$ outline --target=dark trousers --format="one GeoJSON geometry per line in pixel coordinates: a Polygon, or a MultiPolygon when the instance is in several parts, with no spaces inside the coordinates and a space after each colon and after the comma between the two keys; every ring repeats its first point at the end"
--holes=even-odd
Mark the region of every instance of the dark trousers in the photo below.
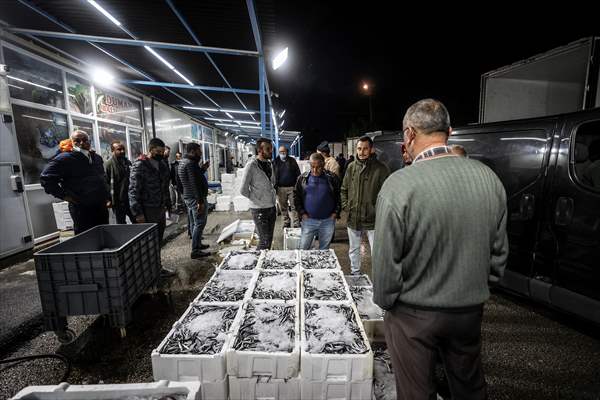
{"type": "Polygon", "coordinates": [[[385,313],[384,323],[386,340],[390,354],[395,375],[398,400],[425,400],[436,399],[436,389],[434,381],[435,371],[435,363],[438,353],[442,360],[447,377],[451,394],[453,399],[487,399],[487,393],[481,359],[481,326],[483,307],[477,307],[472,310],[457,312],[430,311],[420,310],[404,305],[397,305],[391,310],[385,313]]]}
{"type": "Polygon", "coordinates": [[[119,204],[121,205],[113,206],[113,212],[115,216],[116,222],[118,224],[125,224],[127,223],[126,218],[128,216],[132,223],[135,223],[135,217],[132,213],[128,204],[122,204],[124,205],[119,204]]]}
{"type": "Polygon", "coordinates": [[[108,210],[104,204],[97,205],[93,206],[69,203],[69,211],[74,223],[74,234],[76,235],[94,227],[98,225],[107,224],[109,223],[109,217],[108,210]]]}
{"type": "Polygon", "coordinates": [[[270,249],[273,238],[273,234],[276,218],[276,210],[275,206],[270,208],[258,209],[251,209],[253,218],[259,238],[259,242],[257,246],[257,250],[270,249]]]}
{"type": "Polygon", "coordinates": [[[160,241],[162,242],[165,229],[166,225],[166,215],[165,217],[166,209],[163,207],[144,207],[143,212],[144,210],[144,217],[146,223],[154,223],[158,224],[159,236],[160,241]]]}

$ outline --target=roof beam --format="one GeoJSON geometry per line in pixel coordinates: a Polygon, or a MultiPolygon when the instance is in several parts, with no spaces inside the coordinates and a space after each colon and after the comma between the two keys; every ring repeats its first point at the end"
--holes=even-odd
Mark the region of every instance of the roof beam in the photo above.
{"type": "Polygon", "coordinates": [[[192,85],[180,83],[174,83],[153,81],[133,80],[119,80],[120,83],[126,84],[130,84],[150,86],[155,86],[170,87],[184,89],[193,89],[209,91],[222,92],[234,93],[253,94],[259,94],[259,90],[249,89],[243,89],[233,88],[219,87],[196,85],[192,85]]]}
{"type": "MultiPolygon", "coordinates": [[[[195,42],[198,46],[202,46],[201,42],[187,21],[184,17],[175,6],[172,0],[166,0],[167,5],[168,5],[195,42]]],[[[205,55],[209,61],[228,87],[233,88],[229,82],[216,63],[208,52],[205,52],[205,55]]],[[[236,92],[232,92],[244,109],[248,109],[246,105],[237,94],[236,92]]]]}
{"type": "Polygon", "coordinates": [[[141,47],[148,46],[154,48],[159,48],[182,51],[209,53],[258,57],[258,51],[242,50],[192,45],[141,40],[90,35],[86,35],[73,33],[56,32],[16,28],[6,28],[15,33],[69,40],[84,41],[94,43],[101,43],[141,47]]]}
{"type": "MultiPolygon", "coordinates": [[[[28,1],[24,0],[18,0],[18,2],[27,7],[71,33],[75,33],[76,31],[68,25],[60,21],[56,18],[28,1]]],[[[154,81],[152,77],[143,71],[133,66],[124,60],[106,50],[102,47],[92,42],[87,42],[93,47],[114,59],[147,79],[154,81]]],[[[163,88],[163,89],[179,98],[188,104],[194,104],[169,88],[163,88]]],[[[32,37],[32,35],[28,35],[26,36],[32,37]]]]}

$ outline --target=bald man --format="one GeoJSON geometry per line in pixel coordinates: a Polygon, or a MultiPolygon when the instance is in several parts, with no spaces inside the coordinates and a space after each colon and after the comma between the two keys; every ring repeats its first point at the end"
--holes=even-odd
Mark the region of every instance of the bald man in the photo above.
{"type": "Polygon", "coordinates": [[[69,210],[74,223],[74,233],[78,234],[98,225],[108,224],[108,210],[106,206],[110,206],[110,192],[106,182],[102,158],[91,149],[91,143],[88,135],[84,131],[76,130],[71,134],[72,149],[59,153],[49,161],[40,176],[40,183],[47,193],[59,199],[69,202],[69,210]]]}

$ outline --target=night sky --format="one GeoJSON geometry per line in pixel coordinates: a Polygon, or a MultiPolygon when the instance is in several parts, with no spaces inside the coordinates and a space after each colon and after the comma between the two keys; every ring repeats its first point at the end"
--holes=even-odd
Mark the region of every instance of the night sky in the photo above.
{"type": "Polygon", "coordinates": [[[339,4],[324,1],[304,2],[276,2],[278,45],[290,46],[290,58],[280,70],[270,72],[271,89],[280,94],[280,107],[286,108],[285,129],[303,131],[305,149],[313,148],[323,139],[340,140],[351,131],[352,126],[362,132],[373,130],[400,130],[403,114],[408,106],[421,98],[434,97],[444,102],[450,111],[453,127],[478,121],[480,75],[484,73],[587,36],[600,35],[598,16],[586,7],[544,5],[544,12],[537,10],[524,11],[522,6],[499,3],[498,7],[484,11],[473,4],[469,13],[478,13],[479,17],[464,15],[449,5],[441,7],[427,2],[420,9],[403,10],[400,3],[369,2],[362,6],[348,2],[339,4]],[[369,127],[368,98],[361,94],[360,85],[365,80],[375,85],[373,96],[374,126],[369,127]]]}

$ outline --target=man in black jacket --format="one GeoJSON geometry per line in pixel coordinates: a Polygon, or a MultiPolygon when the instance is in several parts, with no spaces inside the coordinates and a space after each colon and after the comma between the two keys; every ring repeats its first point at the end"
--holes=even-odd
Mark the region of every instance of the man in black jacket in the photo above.
{"type": "Polygon", "coordinates": [[[141,155],[133,164],[130,177],[129,194],[130,207],[137,223],[157,223],[159,230],[159,237],[162,242],[163,235],[166,225],[166,212],[171,210],[171,203],[169,190],[170,174],[168,165],[163,158],[165,146],[164,142],[157,138],[152,138],[149,143],[149,149],[148,154],[141,155]]]}
{"type": "Polygon", "coordinates": [[[204,174],[205,170],[200,167],[199,163],[202,157],[202,153],[201,146],[196,143],[188,143],[186,146],[186,153],[185,157],[179,164],[177,173],[183,189],[183,199],[188,209],[189,224],[192,226],[192,247],[191,258],[195,259],[208,256],[210,254],[202,251],[210,247],[201,243],[202,234],[207,221],[207,214],[208,210],[206,198],[208,193],[208,183],[204,174]]]}
{"type": "Polygon", "coordinates": [[[117,224],[126,224],[126,216],[129,216],[132,223],[135,223],[135,218],[131,212],[129,205],[129,199],[128,194],[131,163],[125,155],[125,145],[116,139],[111,145],[112,156],[104,165],[107,183],[110,189],[111,199],[111,205],[117,224]]]}
{"type": "Polygon", "coordinates": [[[293,157],[288,157],[288,152],[286,146],[280,146],[279,151],[279,156],[274,160],[273,165],[275,173],[276,186],[277,196],[280,208],[284,218],[284,227],[294,227],[298,226],[298,217],[295,211],[293,193],[295,184],[300,173],[299,167],[296,161],[293,157]]]}
{"type": "Polygon", "coordinates": [[[340,183],[336,175],[324,170],[325,159],[320,153],[313,153],[310,157],[311,171],[303,173],[298,179],[294,191],[295,206],[302,219],[300,248],[306,250],[310,248],[317,233],[319,240],[319,248],[323,250],[328,249],[335,230],[335,219],[339,217],[341,210],[340,183]]]}
{"type": "Polygon", "coordinates": [[[74,131],[71,137],[73,150],[60,153],[50,160],[40,176],[40,183],[47,193],[69,203],[69,210],[74,223],[74,231],[76,235],[98,225],[108,224],[108,212],[107,207],[110,201],[110,195],[105,179],[102,158],[90,149],[91,145],[88,135],[82,131],[74,131]]]}

